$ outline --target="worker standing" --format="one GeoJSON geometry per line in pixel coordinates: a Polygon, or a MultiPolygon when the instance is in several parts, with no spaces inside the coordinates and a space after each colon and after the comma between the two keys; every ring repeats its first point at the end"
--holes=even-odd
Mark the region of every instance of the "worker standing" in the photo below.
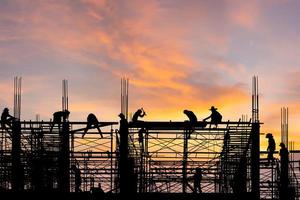
{"type": "Polygon", "coordinates": [[[276,148],[276,144],[272,134],[270,133],[269,132],[266,136],[267,139],[268,137],[268,145],[267,149],[268,155],[267,157],[268,161],[267,165],[269,165],[271,161],[273,164],[274,158],[274,156],[273,155],[276,148]]]}
{"type": "Polygon", "coordinates": [[[194,175],[194,193],[202,193],[201,185],[202,177],[202,172],[201,168],[197,167],[199,168],[196,168],[196,171],[194,175]]]}

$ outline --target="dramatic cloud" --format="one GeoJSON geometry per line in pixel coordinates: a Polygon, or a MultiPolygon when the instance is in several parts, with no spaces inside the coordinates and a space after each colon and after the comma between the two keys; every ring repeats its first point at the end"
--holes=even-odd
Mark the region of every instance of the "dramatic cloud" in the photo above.
{"type": "MultiPolygon", "coordinates": [[[[117,1],[100,0],[58,1],[2,0],[0,8],[0,87],[3,94],[0,99],[2,107],[12,105],[12,84],[13,76],[23,76],[23,119],[33,119],[36,113],[40,113],[43,119],[49,119],[54,111],[60,109],[61,95],[61,79],[68,79],[70,87],[70,102],[71,118],[75,120],[83,120],[88,113],[93,112],[103,120],[116,120],[120,103],[120,78],[126,75],[130,80],[130,113],[143,106],[148,112],[147,118],[151,120],[184,120],[182,110],[187,108],[195,111],[200,119],[209,114],[208,108],[213,105],[217,106],[227,120],[237,120],[243,114],[251,115],[251,75],[258,74],[260,79],[261,107],[261,118],[264,122],[263,131],[272,131],[279,135],[279,112],[281,106],[291,106],[291,121],[296,122],[298,118],[299,85],[297,77],[299,65],[299,51],[300,41],[298,37],[300,25],[298,21],[300,4],[296,1],[253,1],[249,2],[233,0],[215,1],[143,0],[117,1]]],[[[291,126],[292,135],[299,128],[291,126]]]]}

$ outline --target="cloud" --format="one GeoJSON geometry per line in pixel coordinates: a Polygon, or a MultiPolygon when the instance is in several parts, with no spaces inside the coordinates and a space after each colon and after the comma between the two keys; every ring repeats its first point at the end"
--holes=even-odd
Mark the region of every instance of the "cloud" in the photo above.
{"type": "Polygon", "coordinates": [[[258,1],[252,1],[247,2],[236,0],[231,0],[227,1],[227,11],[230,19],[233,23],[234,24],[243,28],[252,30],[255,29],[258,24],[257,23],[260,18],[260,13],[261,13],[260,9],[263,5],[258,1]]]}
{"type": "MultiPolygon", "coordinates": [[[[227,106],[245,103],[247,96],[243,84],[237,77],[239,73],[244,70],[242,65],[233,62],[218,54],[224,54],[228,49],[228,38],[218,31],[214,32],[217,21],[215,15],[209,15],[212,5],[203,3],[191,4],[186,4],[184,9],[179,10],[172,4],[164,4],[158,1],[131,1],[127,2],[119,1],[90,1],[85,0],[72,3],[59,1],[31,3],[27,1],[21,1],[16,4],[8,1],[2,15],[1,26],[8,28],[3,37],[2,47],[7,49],[2,53],[8,59],[0,62],[13,66],[27,76],[35,77],[35,81],[26,82],[33,88],[24,91],[25,95],[40,98],[41,87],[47,88],[49,99],[55,99],[56,104],[59,104],[59,82],[64,77],[74,78],[72,99],[74,111],[79,113],[96,107],[84,100],[90,98],[102,98],[101,105],[110,105],[111,98],[118,103],[119,77],[126,75],[130,78],[130,106],[132,110],[143,105],[153,112],[153,118],[158,117],[162,112],[175,114],[177,109],[183,109],[187,107],[198,109],[203,111],[213,104],[227,106]],[[86,90],[84,85],[89,82],[100,84],[101,80],[109,80],[102,84],[108,86],[101,89],[102,96],[86,90]],[[201,60],[190,55],[191,50],[197,47],[189,42],[188,37],[192,37],[203,46],[200,56],[205,56],[201,60]],[[199,38],[192,30],[196,21],[202,25],[210,25],[209,29],[194,29],[203,37],[199,38]],[[190,17],[190,23],[185,23],[186,17],[190,17]],[[27,68],[20,68],[24,63],[27,68]],[[38,80],[45,83],[39,85],[38,80]],[[40,77],[48,76],[46,80],[40,77]],[[213,52],[219,48],[220,52],[213,52]],[[239,100],[233,103],[232,99],[239,100]],[[16,54],[21,55],[15,59],[16,54]],[[54,87],[53,82],[58,82],[54,87]],[[204,12],[198,12],[200,8],[204,12]],[[227,74],[225,79],[223,73],[227,74]],[[201,20],[196,19],[201,16],[201,20]]],[[[48,100],[43,101],[32,106],[28,100],[26,107],[32,109],[37,106],[41,106],[40,112],[51,116],[51,109],[56,109],[60,106],[47,106],[47,112],[44,112],[48,100]]],[[[180,110],[176,117],[182,116],[180,110]]]]}
{"type": "Polygon", "coordinates": [[[291,19],[298,19],[297,5],[293,2],[267,1],[263,2],[255,1],[248,2],[231,0],[219,1],[162,1],[156,0],[142,1],[138,0],[124,1],[91,0],[69,1],[7,1],[3,0],[0,9],[0,88],[3,94],[0,99],[1,106],[12,106],[12,76],[23,76],[23,119],[32,119],[37,112],[45,119],[49,119],[54,111],[60,109],[61,97],[61,79],[69,79],[71,120],[85,120],[87,113],[94,112],[100,119],[116,120],[119,111],[120,87],[120,77],[125,76],[130,78],[129,99],[130,113],[142,106],[147,110],[147,120],[185,120],[182,109],[193,109],[200,119],[209,114],[208,108],[213,105],[219,108],[225,120],[235,120],[243,114],[251,115],[250,79],[253,73],[259,75],[262,128],[263,132],[272,131],[279,138],[280,107],[289,106],[291,110],[291,133],[295,141],[299,116],[299,78],[299,53],[298,24],[291,19]]]}

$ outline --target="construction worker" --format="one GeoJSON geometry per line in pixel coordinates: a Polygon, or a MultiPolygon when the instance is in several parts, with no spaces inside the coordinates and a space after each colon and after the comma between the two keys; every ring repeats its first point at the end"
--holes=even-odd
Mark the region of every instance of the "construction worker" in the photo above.
{"type": "Polygon", "coordinates": [[[3,129],[7,129],[6,125],[7,125],[11,128],[12,127],[11,122],[16,119],[16,118],[9,114],[9,110],[8,108],[4,108],[4,109],[1,116],[1,125],[3,129]]]}
{"type": "Polygon", "coordinates": [[[270,133],[269,132],[266,136],[267,139],[268,137],[268,145],[267,149],[268,155],[267,157],[268,161],[267,165],[269,165],[271,161],[273,164],[274,159],[273,155],[276,148],[276,144],[272,134],[270,133]]]}
{"type": "Polygon", "coordinates": [[[103,197],[104,193],[104,192],[101,186],[101,184],[99,181],[98,186],[99,187],[92,187],[91,189],[91,193],[94,195],[98,196],[103,197]]]}
{"type": "Polygon", "coordinates": [[[146,129],[144,127],[142,128],[138,131],[138,139],[142,152],[144,151],[144,133],[146,133],[146,129]]]}
{"type": "Polygon", "coordinates": [[[189,118],[189,122],[192,124],[195,124],[197,122],[197,118],[195,114],[191,111],[187,110],[184,110],[183,113],[189,118]]]}
{"type": "Polygon", "coordinates": [[[189,119],[189,121],[185,121],[185,122],[189,122],[189,127],[190,125],[189,130],[190,131],[186,133],[188,133],[187,138],[190,138],[190,134],[194,132],[194,127],[197,122],[197,118],[196,116],[192,111],[188,110],[184,110],[183,112],[189,119]]]}
{"type": "Polygon", "coordinates": [[[83,133],[82,136],[83,139],[85,135],[90,128],[92,128],[96,127],[102,139],[103,137],[102,133],[99,127],[99,122],[96,116],[92,113],[90,113],[87,118],[87,124],[86,128],[83,133]]]}
{"type": "Polygon", "coordinates": [[[193,178],[194,180],[194,193],[202,193],[201,185],[202,177],[202,172],[201,168],[197,167],[199,168],[196,168],[196,171],[193,178]]]}
{"type": "Polygon", "coordinates": [[[52,133],[52,131],[54,124],[58,124],[60,129],[60,125],[63,119],[63,122],[67,120],[69,116],[70,112],[67,110],[63,110],[65,111],[60,111],[53,113],[53,122],[50,128],[50,133],[52,133]]]}
{"type": "Polygon", "coordinates": [[[75,192],[78,193],[76,192],[80,192],[82,191],[80,187],[81,187],[81,181],[82,183],[81,176],[81,172],[79,168],[77,167],[75,166],[77,165],[73,165],[72,164],[71,169],[74,173],[75,177],[75,192]]]}
{"type": "Polygon", "coordinates": [[[136,122],[141,121],[137,119],[140,117],[141,117],[141,118],[145,116],[146,114],[146,113],[143,108],[139,109],[134,113],[134,114],[132,118],[132,122],[136,122]]]}
{"type": "Polygon", "coordinates": [[[210,112],[211,110],[211,115],[204,119],[202,120],[205,121],[210,118],[211,119],[211,123],[215,124],[217,127],[217,124],[221,122],[222,118],[222,115],[216,110],[218,109],[213,106],[211,106],[210,112]]]}

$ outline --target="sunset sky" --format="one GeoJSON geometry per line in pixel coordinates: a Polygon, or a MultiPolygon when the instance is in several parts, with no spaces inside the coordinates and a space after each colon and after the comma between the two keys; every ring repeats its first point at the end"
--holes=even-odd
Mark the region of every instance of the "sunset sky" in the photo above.
{"type": "Polygon", "coordinates": [[[250,1],[222,0],[127,0],[0,0],[0,110],[7,106],[13,111],[13,76],[23,76],[22,111],[22,119],[34,119],[36,114],[40,114],[42,119],[47,120],[51,118],[53,112],[61,109],[61,79],[69,79],[69,108],[71,112],[70,119],[83,121],[90,112],[95,113],[100,120],[117,121],[120,110],[120,79],[124,76],[130,78],[129,111],[133,112],[140,107],[144,107],[148,115],[144,120],[184,120],[183,108],[193,110],[201,120],[210,114],[208,109],[214,104],[222,114],[224,120],[238,120],[244,113],[251,117],[251,79],[253,75],[259,75],[260,119],[263,123],[262,132],[272,132],[279,137],[280,129],[280,107],[287,106],[290,110],[290,120],[289,129],[290,139],[298,142],[295,147],[300,148],[300,36],[300,0],[254,0],[250,1]]]}

